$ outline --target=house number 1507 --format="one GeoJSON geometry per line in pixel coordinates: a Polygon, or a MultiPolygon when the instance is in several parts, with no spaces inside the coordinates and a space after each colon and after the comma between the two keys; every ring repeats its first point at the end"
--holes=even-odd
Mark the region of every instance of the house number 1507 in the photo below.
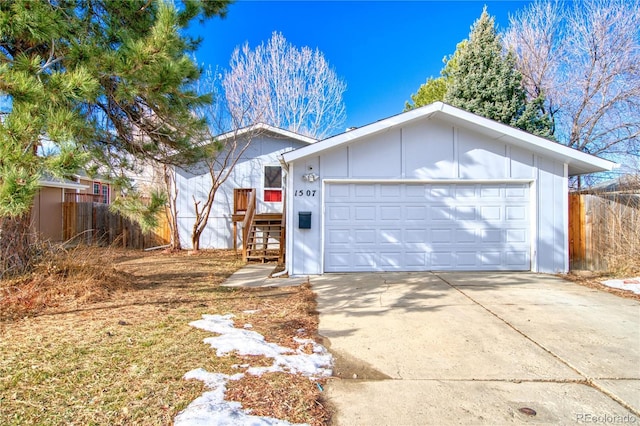
{"type": "Polygon", "coordinates": [[[295,196],[299,197],[303,196],[314,197],[316,194],[316,190],[296,190],[294,193],[295,196]]]}

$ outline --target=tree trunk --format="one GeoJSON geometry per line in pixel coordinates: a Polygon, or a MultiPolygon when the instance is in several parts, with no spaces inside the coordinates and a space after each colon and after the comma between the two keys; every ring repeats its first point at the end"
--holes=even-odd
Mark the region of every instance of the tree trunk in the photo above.
{"type": "Polygon", "coordinates": [[[182,250],[180,239],[178,227],[177,218],[175,214],[174,215],[175,210],[170,207],[167,212],[167,214],[171,236],[170,239],[170,248],[173,250],[182,250]]]}
{"type": "Polygon", "coordinates": [[[192,236],[192,250],[195,251],[199,251],[199,249],[201,230],[200,232],[196,231],[195,230],[192,236]]]}
{"type": "Polygon", "coordinates": [[[32,239],[30,223],[30,212],[21,216],[15,217],[0,217],[0,277],[13,275],[17,275],[24,272],[28,269],[32,252],[31,247],[31,243],[32,239]]]}

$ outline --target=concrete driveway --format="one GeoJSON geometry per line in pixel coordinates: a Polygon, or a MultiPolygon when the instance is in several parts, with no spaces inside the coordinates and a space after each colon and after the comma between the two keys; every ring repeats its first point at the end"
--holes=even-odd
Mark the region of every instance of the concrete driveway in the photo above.
{"type": "Polygon", "coordinates": [[[551,276],[526,273],[384,273],[380,274],[332,274],[310,278],[318,298],[320,320],[319,331],[338,360],[334,378],[327,385],[326,394],[337,410],[334,423],[340,425],[490,424],[519,423],[557,424],[588,423],[640,424],[640,303],[588,288],[551,276]]]}

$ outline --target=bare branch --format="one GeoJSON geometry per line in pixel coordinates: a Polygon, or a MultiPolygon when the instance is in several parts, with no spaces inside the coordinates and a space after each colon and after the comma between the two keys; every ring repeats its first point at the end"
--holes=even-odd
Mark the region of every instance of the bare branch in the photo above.
{"type": "Polygon", "coordinates": [[[518,68],[522,72],[529,96],[543,93],[556,125],[556,137],[567,145],[590,153],[604,155],[619,161],[626,161],[617,154],[637,152],[640,118],[638,108],[640,104],[640,2],[636,0],[586,0],[578,2],[539,1],[531,3],[527,8],[510,18],[510,26],[503,39],[518,57],[518,68]]]}
{"type": "Polygon", "coordinates": [[[253,50],[246,44],[234,51],[230,63],[230,70],[223,73],[222,85],[230,113],[237,128],[262,122],[298,133],[320,139],[337,130],[343,125],[346,115],[342,96],[347,87],[330,67],[320,51],[305,47],[298,49],[288,43],[281,33],[274,32],[267,44],[261,44],[253,50]]]}

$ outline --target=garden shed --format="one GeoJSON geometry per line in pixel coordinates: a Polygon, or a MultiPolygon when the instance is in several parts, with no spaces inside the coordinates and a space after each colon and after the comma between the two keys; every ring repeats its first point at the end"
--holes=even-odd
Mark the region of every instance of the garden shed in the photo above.
{"type": "Polygon", "coordinates": [[[493,270],[508,271],[565,272],[569,269],[568,246],[568,180],[570,176],[612,170],[614,163],[442,103],[436,102],[283,154],[283,160],[288,170],[286,219],[287,269],[291,275],[321,274],[328,272],[384,271],[493,270]]]}

